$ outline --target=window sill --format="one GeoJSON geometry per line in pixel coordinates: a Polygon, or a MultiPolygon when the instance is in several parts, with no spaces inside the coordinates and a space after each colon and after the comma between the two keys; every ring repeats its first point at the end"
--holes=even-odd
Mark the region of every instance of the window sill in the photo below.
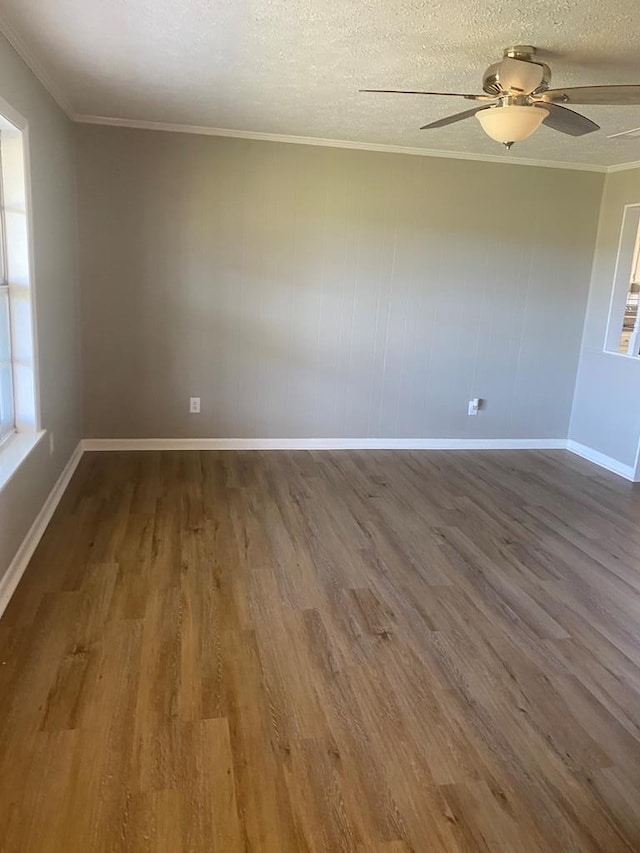
{"type": "Polygon", "coordinates": [[[623,353],[606,349],[602,351],[606,355],[611,356],[638,361],[640,359],[640,355],[635,355],[627,353],[623,353]]]}
{"type": "Polygon", "coordinates": [[[36,432],[17,433],[4,441],[0,447],[0,493],[11,480],[13,475],[37,445],[45,434],[44,430],[36,432]]]}

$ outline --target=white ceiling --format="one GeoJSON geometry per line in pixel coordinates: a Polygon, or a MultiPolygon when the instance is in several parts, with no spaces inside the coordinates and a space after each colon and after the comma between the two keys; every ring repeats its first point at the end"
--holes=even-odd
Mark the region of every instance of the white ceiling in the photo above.
{"type": "MultiPolygon", "coordinates": [[[[480,155],[503,155],[504,150],[486,137],[475,119],[437,130],[419,132],[420,124],[470,107],[469,102],[452,98],[358,94],[358,87],[424,88],[480,92],[482,71],[511,43],[534,43],[553,70],[553,86],[640,82],[640,34],[638,0],[446,0],[226,0],[0,0],[0,26],[75,118],[95,116],[392,145],[480,155]]],[[[640,138],[609,140],[606,135],[640,126],[639,107],[585,107],[581,111],[601,125],[601,131],[577,140],[543,127],[531,138],[513,148],[514,158],[608,165],[640,160],[640,138]]]]}

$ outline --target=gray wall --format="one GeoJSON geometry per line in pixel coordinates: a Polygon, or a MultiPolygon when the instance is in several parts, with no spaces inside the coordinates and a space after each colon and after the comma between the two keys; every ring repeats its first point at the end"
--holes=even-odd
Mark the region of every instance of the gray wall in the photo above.
{"type": "Polygon", "coordinates": [[[0,95],[29,121],[35,266],[34,273],[37,307],[37,343],[39,355],[41,418],[43,427],[54,432],[57,447],[50,457],[47,440],[43,441],[0,493],[0,576],[4,573],[17,549],[42,506],[49,492],[81,437],[81,412],[79,362],[79,304],[77,288],[77,235],[74,127],[4,39],[0,35],[0,95]]]}
{"type": "Polygon", "coordinates": [[[80,237],[83,308],[85,435],[89,437],[324,437],[563,438],[567,436],[603,179],[601,174],[80,125],[78,131],[80,237]],[[467,400],[476,395],[487,400],[486,410],[478,418],[467,418],[467,400]],[[188,396],[202,397],[202,415],[188,415],[188,396]]]}
{"type": "Polygon", "coordinates": [[[640,169],[607,174],[603,195],[588,307],[570,431],[570,438],[615,459],[625,465],[633,466],[640,436],[640,359],[603,352],[619,240],[625,204],[640,203],[640,169]]]}

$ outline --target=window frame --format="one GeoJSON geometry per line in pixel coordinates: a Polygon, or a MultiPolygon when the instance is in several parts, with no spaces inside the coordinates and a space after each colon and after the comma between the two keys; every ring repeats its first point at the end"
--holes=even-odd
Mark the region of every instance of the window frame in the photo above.
{"type": "Polygon", "coordinates": [[[4,244],[4,264],[0,274],[2,285],[8,293],[12,375],[13,409],[13,428],[0,438],[0,491],[44,435],[41,425],[36,310],[36,294],[29,127],[28,121],[4,99],[0,96],[0,138],[1,154],[5,155],[5,145],[19,139],[19,155],[13,154],[20,157],[20,172],[10,182],[13,186],[14,202],[7,201],[6,187],[5,156],[0,157],[0,181],[4,244]],[[13,218],[11,228],[7,220],[8,205],[13,218]]]}
{"type": "MultiPolygon", "coordinates": [[[[630,286],[635,272],[640,264],[640,201],[624,205],[621,222],[607,319],[603,349],[604,354],[630,359],[640,359],[640,353],[621,352],[619,348],[623,328],[625,308],[630,286]]],[[[636,341],[640,349],[640,334],[636,334],[636,341]]]]}
{"type": "MultiPolygon", "coordinates": [[[[8,340],[7,345],[8,361],[3,361],[0,357],[0,373],[5,367],[9,367],[10,383],[11,415],[8,427],[4,428],[0,417],[0,447],[16,433],[15,400],[12,335],[11,318],[11,297],[8,276],[4,192],[4,183],[2,179],[2,132],[0,128],[0,298],[6,297],[8,340]]],[[[0,323],[4,322],[0,318],[0,323]]]]}
{"type": "Polygon", "coordinates": [[[0,297],[6,297],[8,326],[9,330],[8,337],[8,360],[4,361],[0,359],[0,372],[9,367],[10,387],[10,398],[11,402],[10,417],[7,421],[7,427],[3,425],[2,418],[0,418],[0,447],[13,436],[16,431],[15,408],[15,396],[12,345],[11,326],[11,308],[10,303],[9,288],[7,284],[0,281],[0,297]]]}

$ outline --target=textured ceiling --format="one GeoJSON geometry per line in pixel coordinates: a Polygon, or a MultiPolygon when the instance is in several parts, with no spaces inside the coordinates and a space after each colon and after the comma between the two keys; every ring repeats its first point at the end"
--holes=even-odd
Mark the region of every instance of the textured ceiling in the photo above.
{"type": "MultiPolygon", "coordinates": [[[[475,119],[437,130],[419,132],[419,125],[470,106],[460,99],[358,94],[358,87],[425,88],[480,92],[482,71],[511,43],[533,43],[552,68],[554,86],[640,82],[640,11],[637,0],[512,0],[436,0],[430,3],[411,0],[98,0],[0,0],[1,22],[43,76],[79,116],[97,116],[434,149],[480,155],[502,155],[504,150],[486,137],[475,119]]],[[[607,135],[640,126],[640,107],[584,107],[581,111],[601,125],[601,131],[577,140],[543,127],[531,138],[513,148],[514,157],[608,165],[640,160],[640,139],[607,139],[607,135]]]]}

